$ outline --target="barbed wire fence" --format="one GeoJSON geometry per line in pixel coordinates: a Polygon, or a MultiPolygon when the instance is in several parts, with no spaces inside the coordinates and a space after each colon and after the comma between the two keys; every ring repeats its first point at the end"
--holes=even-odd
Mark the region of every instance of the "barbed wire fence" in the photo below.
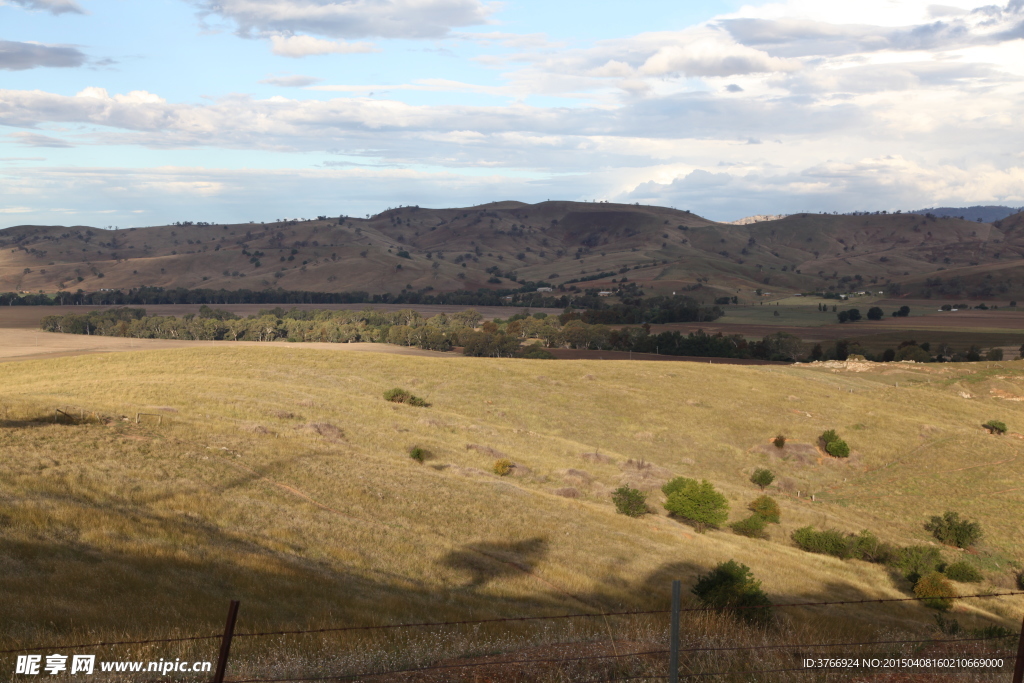
{"type": "MultiPolygon", "coordinates": [[[[715,679],[728,676],[812,672],[822,675],[859,673],[868,677],[889,674],[894,672],[873,670],[871,664],[879,659],[856,657],[858,663],[863,659],[869,666],[850,667],[844,664],[831,670],[824,670],[813,662],[835,660],[821,655],[810,659],[806,654],[843,648],[913,646],[917,648],[978,644],[994,641],[1007,641],[1015,635],[1002,629],[989,634],[964,637],[833,642],[681,647],[680,620],[682,614],[720,611],[712,607],[681,607],[680,581],[673,581],[671,609],[512,617],[434,622],[417,622],[368,626],[348,626],[234,633],[240,602],[231,600],[224,632],[216,634],[163,638],[46,645],[0,650],[4,655],[146,645],[221,641],[218,661],[211,683],[294,683],[324,681],[356,681],[409,680],[409,676],[462,672],[475,669],[512,670],[538,665],[603,664],[626,661],[642,661],[652,668],[663,662],[665,674],[648,672],[618,678],[609,673],[592,681],[666,680],[673,683],[683,680],[715,679]],[[508,658],[509,652],[499,655],[502,659],[490,659],[351,673],[340,672],[309,677],[226,678],[233,640],[336,633],[402,631],[420,629],[597,618],[650,616],[670,614],[671,622],[668,647],[621,653],[508,658]],[[804,656],[800,666],[763,669],[724,669],[713,671],[680,671],[680,655],[753,652],[784,651],[794,657],[804,656]]],[[[929,598],[911,597],[786,603],[770,605],[774,609],[918,602],[929,598]]],[[[983,653],[988,660],[1014,663],[1013,683],[1024,683],[1024,628],[1023,624],[1016,652],[996,650],[983,653]]],[[[978,673],[977,669],[960,667],[940,670],[899,670],[899,676],[953,675],[959,673],[978,673]]],[[[955,596],[959,600],[1021,596],[1024,591],[955,596]]],[[[737,614],[746,609],[766,609],[761,605],[732,607],[737,614]]]]}

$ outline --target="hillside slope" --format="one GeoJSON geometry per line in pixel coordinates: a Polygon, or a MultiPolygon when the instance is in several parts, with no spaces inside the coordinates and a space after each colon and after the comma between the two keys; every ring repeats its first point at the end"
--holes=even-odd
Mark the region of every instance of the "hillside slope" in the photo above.
{"type": "MultiPolygon", "coordinates": [[[[1024,423],[1024,372],[1012,364],[917,366],[757,367],[408,357],[287,348],[222,348],[214,347],[10,363],[0,366],[6,417],[0,424],[0,588],[5,596],[4,639],[39,642],[53,637],[158,634],[216,632],[228,597],[243,600],[247,629],[317,624],[358,624],[664,606],[670,579],[693,580],[717,562],[733,558],[750,566],[775,602],[904,597],[910,584],[880,565],[804,553],[788,541],[791,530],[806,525],[872,532],[900,545],[932,542],[921,525],[931,515],[953,509],[982,523],[985,541],[969,559],[986,573],[987,583],[961,590],[1007,589],[1023,557],[1021,439],[988,435],[979,424],[1001,418],[1016,432],[1024,423]],[[728,496],[734,521],[760,492],[747,480],[755,467],[769,467],[779,476],[768,492],[781,502],[783,520],[766,541],[715,530],[702,534],[663,515],[659,486],[675,474],[708,479],[728,496]],[[608,493],[623,482],[649,491],[653,515],[635,520],[616,514],[608,493]],[[811,444],[824,429],[838,429],[855,451],[848,461],[825,458],[811,444]],[[402,385],[432,403],[427,409],[386,403],[382,391],[402,385]],[[108,423],[53,423],[54,406],[116,418],[108,423]],[[518,464],[510,478],[489,473],[500,456],[518,464]],[[412,445],[432,453],[423,465],[408,458],[412,445]],[[785,450],[768,443],[779,432],[790,437],[785,450]]],[[[888,627],[924,631],[933,623],[930,611],[916,604],[846,606],[842,614],[820,613],[830,629],[871,632],[888,627]]],[[[957,616],[968,623],[1019,624],[1019,603],[994,599],[966,602],[957,616]]]]}
{"type": "Polygon", "coordinates": [[[237,225],[178,225],[108,231],[85,227],[21,226],[0,230],[0,291],[37,291],[123,289],[144,286],[228,289],[396,292],[405,289],[436,292],[519,287],[518,282],[547,282],[556,286],[584,279],[577,287],[610,288],[622,276],[658,293],[701,290],[701,298],[736,295],[745,301],[757,299],[756,289],[780,293],[831,289],[837,291],[880,288],[890,294],[1009,299],[1024,296],[1024,273],[1018,272],[1024,250],[1024,213],[991,224],[910,214],[835,215],[803,214],[745,225],[717,224],[690,213],[662,207],[550,201],[534,205],[506,202],[459,209],[395,208],[364,220],[352,217],[237,225]]]}

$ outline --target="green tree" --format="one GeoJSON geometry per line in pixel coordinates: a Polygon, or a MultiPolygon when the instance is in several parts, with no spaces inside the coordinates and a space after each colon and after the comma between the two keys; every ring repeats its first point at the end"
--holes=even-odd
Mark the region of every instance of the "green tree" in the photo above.
{"type": "Polygon", "coordinates": [[[646,503],[646,494],[639,490],[627,486],[623,486],[612,492],[612,499],[616,507],[618,513],[631,517],[640,517],[649,512],[646,503]]]}
{"type": "Polygon", "coordinates": [[[766,624],[771,618],[772,603],[762,589],[760,581],[755,580],[748,566],[730,560],[719,564],[709,574],[700,575],[692,591],[703,605],[721,612],[730,612],[751,623],[766,624]]]}
{"type": "Polygon", "coordinates": [[[768,469],[759,468],[754,471],[749,480],[754,484],[759,486],[762,491],[773,482],[776,476],[768,469]]]}
{"type": "Polygon", "coordinates": [[[868,310],[867,315],[868,320],[876,321],[881,320],[884,315],[883,310],[879,307],[873,307],[868,310]]]}
{"type": "Polygon", "coordinates": [[[663,485],[663,491],[667,497],[664,507],[672,514],[693,523],[698,532],[702,532],[709,526],[715,527],[727,521],[729,507],[726,497],[715,490],[711,483],[705,480],[700,482],[683,477],[678,477],[663,485]]]}
{"type": "Polygon", "coordinates": [[[765,520],[770,523],[780,523],[781,512],[778,503],[772,498],[766,495],[762,495],[749,504],[748,509],[765,520]]]}
{"type": "Polygon", "coordinates": [[[948,511],[941,517],[933,515],[923,527],[943,543],[962,548],[970,547],[979,541],[982,536],[982,531],[979,523],[960,518],[959,513],[948,511]]]}

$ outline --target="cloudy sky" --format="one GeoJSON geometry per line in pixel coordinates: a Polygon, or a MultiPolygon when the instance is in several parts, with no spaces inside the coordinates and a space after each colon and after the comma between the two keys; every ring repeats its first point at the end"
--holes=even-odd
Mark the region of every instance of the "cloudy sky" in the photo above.
{"type": "Polygon", "coordinates": [[[749,4],[728,0],[164,0],[0,0],[0,227],[27,223],[139,226],[182,220],[221,222],[373,213],[396,205],[461,206],[497,200],[603,200],[671,205],[719,220],[798,211],[905,210],[939,205],[1024,204],[1024,0],[999,4],[954,0],[938,4],[913,0],[791,1],[749,4]]]}

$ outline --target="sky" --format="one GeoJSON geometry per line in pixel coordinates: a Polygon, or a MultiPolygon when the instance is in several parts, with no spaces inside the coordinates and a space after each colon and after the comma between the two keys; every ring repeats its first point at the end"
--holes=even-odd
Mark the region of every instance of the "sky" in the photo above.
{"type": "Polygon", "coordinates": [[[782,1],[538,0],[0,0],[0,226],[44,224],[130,227],[182,221],[240,222],[341,215],[362,216],[400,205],[451,207],[505,200],[603,201],[671,206],[724,222],[758,214],[900,210],[980,204],[1024,205],[1024,0],[993,4],[969,0],[782,1]]]}

